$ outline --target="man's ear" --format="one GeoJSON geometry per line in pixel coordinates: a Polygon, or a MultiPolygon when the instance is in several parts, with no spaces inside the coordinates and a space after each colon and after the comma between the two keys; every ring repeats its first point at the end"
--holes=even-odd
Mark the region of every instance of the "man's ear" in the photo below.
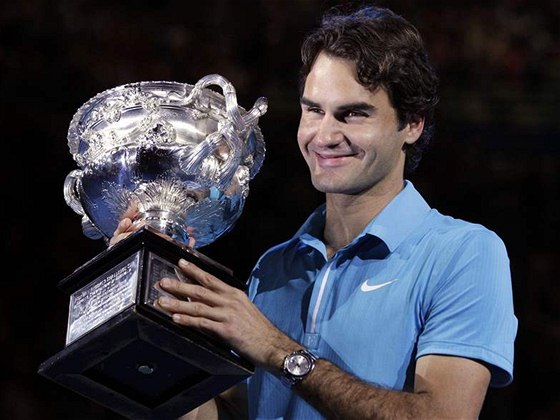
{"type": "Polygon", "coordinates": [[[404,127],[405,133],[405,138],[404,140],[405,144],[412,144],[418,140],[423,131],[424,125],[424,118],[418,117],[416,119],[406,124],[405,129],[404,127]]]}

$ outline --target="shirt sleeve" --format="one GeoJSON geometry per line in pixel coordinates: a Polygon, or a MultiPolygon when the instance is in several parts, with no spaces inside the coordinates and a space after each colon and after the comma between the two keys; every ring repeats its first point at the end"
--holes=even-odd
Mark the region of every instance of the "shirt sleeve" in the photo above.
{"type": "Polygon", "coordinates": [[[417,357],[432,354],[450,355],[474,359],[485,363],[491,370],[491,386],[499,387],[508,385],[513,379],[514,342],[517,330],[517,319],[514,314],[511,278],[508,255],[504,243],[494,232],[480,228],[465,235],[461,241],[453,240],[443,244],[441,264],[435,271],[426,312],[424,328],[419,339],[417,357]]]}

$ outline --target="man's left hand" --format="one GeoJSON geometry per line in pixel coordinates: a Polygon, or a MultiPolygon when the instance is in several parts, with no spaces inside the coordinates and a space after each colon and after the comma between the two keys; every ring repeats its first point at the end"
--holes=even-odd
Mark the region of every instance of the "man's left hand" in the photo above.
{"type": "Polygon", "coordinates": [[[301,347],[277,329],[259,310],[249,299],[245,292],[227,284],[193,264],[184,260],[179,260],[179,267],[187,278],[192,280],[194,284],[187,283],[171,278],[164,278],[158,283],[162,289],[172,294],[175,298],[167,296],[160,297],[157,302],[161,307],[172,314],[174,322],[181,325],[194,328],[213,336],[219,338],[229,345],[242,356],[248,359],[254,364],[272,371],[279,370],[284,356],[290,352],[301,347]]]}

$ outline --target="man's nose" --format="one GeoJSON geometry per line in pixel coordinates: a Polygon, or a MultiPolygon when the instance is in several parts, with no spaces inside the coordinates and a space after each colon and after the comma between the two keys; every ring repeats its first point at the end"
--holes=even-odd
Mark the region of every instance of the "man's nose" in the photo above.
{"type": "Polygon", "coordinates": [[[321,120],[315,138],[315,142],[320,145],[327,146],[339,143],[339,142],[343,141],[344,137],[341,125],[342,123],[333,116],[326,113],[321,120]]]}

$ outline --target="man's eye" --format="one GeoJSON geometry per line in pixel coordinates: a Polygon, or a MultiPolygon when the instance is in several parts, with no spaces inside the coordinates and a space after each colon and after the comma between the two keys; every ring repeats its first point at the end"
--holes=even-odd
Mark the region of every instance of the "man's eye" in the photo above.
{"type": "Polygon", "coordinates": [[[346,114],[346,118],[366,117],[368,115],[362,112],[354,111],[350,111],[346,114]]]}
{"type": "Polygon", "coordinates": [[[308,108],[308,112],[315,113],[320,113],[323,111],[319,108],[315,108],[312,107],[308,108]]]}

